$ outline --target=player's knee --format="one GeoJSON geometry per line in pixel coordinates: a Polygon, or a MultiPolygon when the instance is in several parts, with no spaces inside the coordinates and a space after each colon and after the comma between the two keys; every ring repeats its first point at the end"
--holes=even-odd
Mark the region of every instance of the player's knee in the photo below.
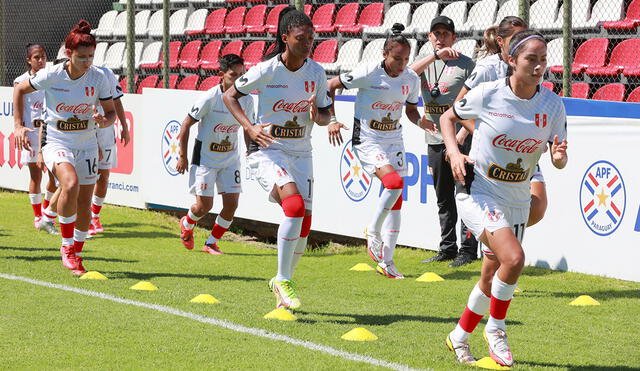
{"type": "Polygon", "coordinates": [[[511,270],[521,270],[524,266],[525,259],[524,252],[520,251],[516,252],[517,251],[513,251],[512,253],[507,256],[504,260],[505,261],[501,261],[501,264],[506,266],[507,267],[511,270]]]}
{"type": "Polygon", "coordinates": [[[404,185],[403,183],[403,179],[396,171],[392,171],[394,172],[389,173],[382,177],[381,181],[382,181],[384,187],[388,189],[402,189],[404,185]]]}
{"type": "Polygon", "coordinates": [[[392,210],[401,210],[402,205],[403,201],[403,198],[401,193],[396,202],[391,209],[392,210]]]}
{"type": "Polygon", "coordinates": [[[305,215],[303,219],[302,227],[300,235],[300,237],[308,237],[309,233],[310,233],[312,217],[311,215],[305,215]]]}
{"type": "Polygon", "coordinates": [[[283,199],[281,204],[284,212],[287,217],[305,217],[305,207],[303,197],[299,194],[294,194],[283,199]]]}

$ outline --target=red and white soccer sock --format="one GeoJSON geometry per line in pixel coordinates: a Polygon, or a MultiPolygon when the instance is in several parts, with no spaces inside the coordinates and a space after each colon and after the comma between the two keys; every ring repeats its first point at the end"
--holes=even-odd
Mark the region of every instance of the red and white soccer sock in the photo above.
{"type": "Polygon", "coordinates": [[[291,268],[291,273],[293,277],[298,264],[306,249],[307,245],[308,237],[310,232],[312,217],[311,215],[305,215],[303,219],[301,231],[300,236],[296,245],[292,259],[291,268]]]}
{"type": "Polygon", "coordinates": [[[190,230],[194,228],[195,224],[204,216],[199,216],[195,215],[190,208],[186,216],[183,220],[183,227],[190,230]]]}
{"type": "Polygon", "coordinates": [[[88,232],[86,231],[81,231],[77,229],[74,229],[74,234],[73,238],[74,242],[73,244],[74,246],[74,250],[77,256],[79,256],[82,251],[88,232]]]}
{"type": "Polygon", "coordinates": [[[383,261],[386,263],[390,263],[393,259],[394,254],[399,234],[401,223],[401,216],[402,196],[400,196],[389,213],[383,224],[381,236],[383,243],[383,261]]]}
{"type": "Polygon", "coordinates": [[[275,279],[277,281],[290,280],[292,277],[292,263],[293,257],[301,232],[305,211],[304,202],[300,194],[296,194],[283,199],[281,204],[285,214],[285,216],[278,229],[277,243],[278,251],[278,272],[275,279]]]}
{"type": "Polygon", "coordinates": [[[94,218],[99,218],[101,209],[103,205],[105,198],[101,198],[95,195],[94,194],[92,198],[91,213],[91,217],[94,218]]]}
{"type": "Polygon", "coordinates": [[[56,217],[57,217],[57,213],[54,211],[49,207],[46,207],[42,212],[42,220],[45,222],[50,222],[48,223],[54,222],[56,217]]]}
{"type": "Polygon", "coordinates": [[[227,231],[231,224],[233,220],[227,220],[218,215],[216,219],[214,227],[213,227],[210,235],[206,241],[206,244],[214,244],[222,238],[223,234],[227,231]]]}
{"type": "Polygon", "coordinates": [[[456,327],[451,335],[452,340],[456,342],[465,342],[477,326],[483,317],[489,309],[491,299],[483,293],[477,284],[476,284],[470,294],[468,299],[468,303],[456,327]]]}
{"type": "Polygon", "coordinates": [[[381,180],[384,186],[384,188],[380,196],[378,206],[368,227],[368,232],[378,234],[380,233],[383,223],[393,206],[401,195],[403,187],[403,180],[396,171],[384,176],[381,180]]]}
{"type": "Polygon", "coordinates": [[[38,193],[39,194],[29,194],[29,199],[33,209],[35,219],[36,218],[41,218],[42,214],[42,208],[41,204],[42,200],[42,195],[38,193]]]}
{"type": "Polygon", "coordinates": [[[492,332],[498,329],[504,330],[506,329],[505,320],[506,314],[516,288],[516,283],[512,284],[508,284],[500,280],[497,273],[493,276],[491,291],[490,316],[484,331],[492,332]]]}
{"type": "Polygon", "coordinates": [[[66,246],[70,246],[74,245],[74,232],[76,217],[76,213],[74,215],[67,217],[60,215],[59,217],[60,227],[60,231],[62,239],[62,245],[66,246]]]}
{"type": "Polygon", "coordinates": [[[55,192],[45,191],[45,194],[44,199],[42,205],[42,209],[44,210],[48,208],[49,206],[50,201],[53,196],[55,192]]]}

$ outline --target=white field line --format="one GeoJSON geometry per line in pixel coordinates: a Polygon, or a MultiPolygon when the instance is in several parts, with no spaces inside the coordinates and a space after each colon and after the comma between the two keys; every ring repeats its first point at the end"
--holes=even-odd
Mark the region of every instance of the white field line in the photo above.
{"type": "Polygon", "coordinates": [[[0,278],[11,280],[24,282],[45,287],[52,288],[98,298],[124,304],[145,308],[194,320],[200,322],[225,328],[236,332],[248,334],[272,340],[284,342],[352,361],[366,363],[371,365],[383,367],[394,370],[413,371],[420,371],[406,365],[390,362],[364,355],[352,353],[340,350],[327,346],[293,338],[288,336],[272,332],[257,328],[248,327],[222,320],[210,317],[206,317],[193,313],[165,306],[126,299],[103,293],[29,278],[7,274],[0,273],[0,278]]]}

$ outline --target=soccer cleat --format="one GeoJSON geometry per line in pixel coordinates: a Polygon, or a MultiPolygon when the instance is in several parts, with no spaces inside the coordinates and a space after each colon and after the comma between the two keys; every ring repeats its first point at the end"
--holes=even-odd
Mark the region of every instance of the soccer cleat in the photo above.
{"type": "Polygon", "coordinates": [[[484,335],[485,341],[487,342],[491,358],[497,363],[501,365],[509,367],[513,365],[514,361],[507,340],[507,335],[503,330],[499,329],[492,332],[488,332],[485,328],[484,335]]]}
{"type": "Polygon", "coordinates": [[[296,293],[294,288],[295,284],[292,280],[277,281],[273,277],[269,282],[269,287],[276,297],[277,302],[276,304],[277,308],[282,308],[290,310],[295,310],[301,308],[301,302],[296,293]]]}
{"type": "Polygon", "coordinates": [[[456,253],[450,254],[440,251],[437,254],[430,258],[422,260],[421,263],[425,263],[438,262],[450,260],[454,259],[456,255],[456,253]]]}
{"type": "Polygon", "coordinates": [[[180,219],[180,224],[181,232],[180,237],[183,244],[186,249],[191,250],[193,249],[194,245],[193,235],[193,231],[194,230],[185,228],[183,223],[186,218],[186,216],[185,216],[180,219]]]}
{"type": "Polygon", "coordinates": [[[221,255],[225,254],[218,248],[217,243],[210,244],[206,244],[206,242],[202,249],[202,251],[213,255],[221,255]]]}
{"type": "Polygon", "coordinates": [[[45,231],[52,235],[57,235],[60,233],[56,230],[55,226],[55,223],[46,221],[42,218],[39,222],[37,229],[45,231]]]}
{"type": "Polygon", "coordinates": [[[398,279],[403,279],[405,278],[401,273],[396,270],[395,265],[393,261],[392,261],[388,263],[383,262],[379,262],[376,268],[376,271],[380,274],[389,278],[398,279]]]}
{"type": "Polygon", "coordinates": [[[469,364],[473,364],[477,361],[470,350],[470,347],[467,341],[463,342],[456,342],[451,339],[451,332],[446,339],[446,345],[450,351],[454,353],[458,362],[463,363],[469,364]]]}
{"type": "Polygon", "coordinates": [[[82,259],[80,256],[76,255],[76,261],[77,265],[75,269],[72,269],[72,273],[76,275],[81,275],[87,272],[85,268],[83,267],[82,263],[82,259]]]}
{"type": "Polygon", "coordinates": [[[453,262],[448,265],[448,266],[453,268],[463,266],[472,263],[475,259],[474,257],[468,254],[464,253],[458,253],[454,259],[453,262]]]}
{"type": "Polygon", "coordinates": [[[97,235],[97,231],[96,231],[95,227],[92,222],[91,222],[88,229],[87,236],[88,238],[92,238],[92,237],[97,235]]]}
{"type": "Polygon", "coordinates": [[[62,263],[67,269],[74,270],[78,269],[78,262],[73,245],[62,245],[60,249],[61,256],[62,260],[62,263]]]}
{"type": "Polygon", "coordinates": [[[382,262],[383,256],[383,242],[379,233],[371,233],[365,228],[365,235],[367,242],[367,250],[370,257],[377,263],[382,262]]]}
{"type": "Polygon", "coordinates": [[[94,228],[96,233],[103,233],[104,231],[104,229],[102,225],[101,224],[99,216],[91,219],[91,224],[94,228]]]}
{"type": "Polygon", "coordinates": [[[39,225],[41,220],[41,217],[34,217],[34,227],[35,229],[39,229],[39,225]]]}

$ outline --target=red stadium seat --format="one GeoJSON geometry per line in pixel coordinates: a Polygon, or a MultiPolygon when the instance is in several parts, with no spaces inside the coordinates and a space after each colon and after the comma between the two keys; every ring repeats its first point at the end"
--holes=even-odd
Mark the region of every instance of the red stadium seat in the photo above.
{"type": "MultiPolygon", "coordinates": [[[[201,53],[201,58],[198,64],[195,68],[199,67],[205,70],[217,69],[218,61],[222,44],[222,40],[214,40],[206,44],[201,53]]],[[[192,68],[192,64],[187,67],[183,68],[192,68]]]]}
{"type": "Polygon", "coordinates": [[[544,81],[546,82],[542,82],[542,86],[553,92],[554,90],[554,84],[552,82],[544,81]]]}
{"type": "Polygon", "coordinates": [[[199,65],[198,62],[198,58],[202,44],[202,41],[198,40],[194,40],[186,44],[181,51],[180,56],[178,61],[178,65],[182,68],[193,69],[197,69],[199,65]]]}
{"type": "Polygon", "coordinates": [[[612,84],[608,84],[603,86],[596,91],[592,97],[592,99],[597,100],[616,101],[620,102],[624,100],[625,94],[625,85],[620,83],[614,83],[612,84]]]}
{"type": "Polygon", "coordinates": [[[315,10],[312,17],[312,22],[314,26],[316,32],[332,32],[334,28],[333,24],[333,20],[335,12],[335,3],[328,3],[322,5],[315,10]]]}
{"type": "MultiPolygon", "coordinates": [[[[169,43],[169,68],[178,68],[178,58],[182,44],[180,41],[173,41],[169,43]]],[[[160,56],[160,60],[157,64],[156,68],[162,68],[164,64],[163,65],[163,60],[164,56],[161,50],[160,56]]]]}
{"type": "Polygon", "coordinates": [[[221,80],[221,76],[216,75],[214,76],[207,77],[205,80],[204,79],[198,88],[198,90],[203,91],[209,90],[210,89],[219,84],[221,80]]]}
{"type": "Polygon", "coordinates": [[[264,55],[267,55],[271,53],[276,47],[276,43],[274,42],[272,43],[271,43],[265,52],[264,55]]]}
{"type": "Polygon", "coordinates": [[[190,75],[180,80],[182,81],[178,84],[177,89],[182,90],[196,90],[196,87],[199,80],[199,76],[197,75],[190,75]]]}
{"type": "Polygon", "coordinates": [[[246,1],[244,0],[228,0],[225,2],[232,3],[243,3],[246,1]]]}
{"type": "Polygon", "coordinates": [[[601,67],[590,67],[586,69],[585,73],[590,76],[615,76],[624,71],[635,72],[640,72],[640,54],[637,53],[640,51],[640,39],[628,39],[623,41],[614,48],[611,54],[610,60],[608,65],[601,67]]]}
{"type": "MultiPolygon", "coordinates": [[[[605,65],[608,48],[609,40],[605,38],[596,38],[594,39],[589,39],[579,46],[575,54],[573,63],[572,64],[572,74],[578,74],[590,67],[600,67],[605,65]]],[[[563,66],[553,66],[549,69],[554,73],[563,73],[563,66]]]]}
{"type": "Polygon", "coordinates": [[[603,22],[602,25],[605,29],[620,30],[632,30],[639,26],[640,26],[640,0],[634,0],[628,6],[625,19],[617,21],[611,21],[603,22]]]}
{"type": "Polygon", "coordinates": [[[155,75],[152,75],[145,77],[140,83],[137,89],[137,94],[142,94],[143,92],[143,88],[154,88],[158,85],[159,76],[155,75]]]}
{"type": "Polygon", "coordinates": [[[227,8],[219,8],[210,13],[206,20],[205,25],[205,34],[224,34],[224,24],[227,13],[227,8]]]}
{"type": "Polygon", "coordinates": [[[244,20],[246,11],[246,7],[242,6],[233,9],[229,12],[225,20],[224,32],[228,34],[237,34],[245,32],[244,20]]]}
{"type": "Polygon", "coordinates": [[[310,18],[311,18],[312,5],[310,4],[305,4],[303,10],[306,15],[310,18]]]}
{"type": "MultiPolygon", "coordinates": [[[[281,11],[289,5],[286,4],[280,4],[271,9],[267,16],[265,24],[265,28],[263,32],[268,32],[272,34],[275,34],[277,30],[277,25],[279,16],[281,11]]],[[[249,32],[253,32],[250,29],[249,32]]]]}
{"type": "MultiPolygon", "coordinates": [[[[177,81],[179,76],[177,75],[170,75],[169,78],[169,89],[176,89],[177,81]]],[[[157,88],[163,88],[164,86],[164,79],[160,79],[160,80],[158,83],[157,88]]]]}
{"type": "Polygon", "coordinates": [[[334,31],[336,31],[340,28],[349,27],[355,27],[359,9],[359,4],[355,2],[346,4],[338,11],[334,24],[334,31]]]}
{"type": "Polygon", "coordinates": [[[252,33],[263,33],[265,29],[265,17],[267,6],[263,4],[259,5],[256,5],[250,8],[247,12],[244,20],[244,24],[247,32],[252,33]]]}
{"type": "Polygon", "coordinates": [[[640,103],[640,86],[639,86],[630,93],[626,101],[629,102],[633,102],[640,103]]]}
{"type": "Polygon", "coordinates": [[[590,87],[588,83],[573,83],[571,86],[571,97],[574,98],[584,99],[588,99],[588,95],[589,93],[590,87]]]}
{"type": "MultiPolygon", "coordinates": [[[[120,80],[119,84],[123,92],[124,93],[128,93],[127,88],[127,83],[128,81],[126,76],[120,80]]],[[[134,76],[134,88],[138,81],[139,76],[136,73],[134,76]]]]}
{"type": "Polygon", "coordinates": [[[338,41],[335,39],[330,39],[324,41],[317,45],[313,53],[312,59],[317,62],[322,63],[331,63],[335,62],[336,58],[338,41]]]}
{"type": "MultiPolygon", "coordinates": [[[[229,54],[235,54],[240,56],[244,44],[242,40],[233,40],[226,45],[220,52],[219,57],[229,54]]],[[[207,60],[206,64],[203,58],[201,68],[205,70],[215,70],[219,69],[218,55],[214,60],[210,59],[207,60]]]]}
{"type": "Polygon", "coordinates": [[[248,69],[260,62],[264,54],[265,45],[265,41],[254,41],[246,47],[243,52],[242,57],[244,60],[245,67],[248,69]]]}
{"type": "Polygon", "coordinates": [[[354,26],[339,27],[338,30],[342,33],[361,33],[365,26],[380,26],[382,23],[384,7],[384,3],[373,3],[366,6],[362,11],[359,16],[358,23],[354,26]]]}

